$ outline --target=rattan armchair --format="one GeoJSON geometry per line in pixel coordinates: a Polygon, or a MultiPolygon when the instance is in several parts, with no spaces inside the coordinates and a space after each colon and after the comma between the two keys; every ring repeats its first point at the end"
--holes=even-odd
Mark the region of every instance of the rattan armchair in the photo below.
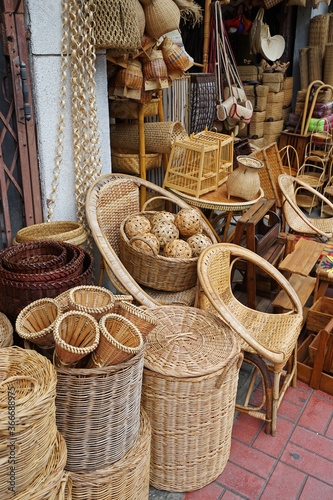
{"type": "MultiPolygon", "coordinates": [[[[191,306],[194,302],[196,287],[180,292],[164,292],[140,286],[130,274],[120,260],[120,234],[119,229],[122,221],[130,215],[140,211],[140,188],[148,190],[150,196],[156,197],[155,203],[167,202],[181,208],[193,208],[176,196],[162,188],[150,182],[133,176],[121,174],[108,174],[96,180],[88,190],[86,202],[86,216],[94,240],[100,252],[101,258],[101,271],[99,283],[101,283],[104,267],[112,284],[119,292],[132,295],[138,303],[151,307],[158,305],[174,304],[191,306]]],[[[204,220],[203,230],[215,243],[217,239],[209,223],[204,220]]],[[[146,210],[154,210],[153,205],[146,210]]]]}
{"type": "Polygon", "coordinates": [[[307,236],[311,236],[321,240],[324,238],[331,239],[333,232],[333,217],[327,218],[313,218],[307,217],[297,205],[296,198],[297,189],[300,187],[314,196],[316,196],[331,209],[333,209],[333,204],[323,195],[304,182],[294,177],[284,174],[279,176],[278,181],[283,197],[283,203],[282,205],[285,221],[288,225],[291,232],[307,236]]]}
{"type": "Polygon", "coordinates": [[[277,411],[286,390],[291,383],[296,387],[296,364],[297,340],[302,324],[302,306],[295,291],[283,275],[273,266],[253,252],[234,244],[220,243],[209,247],[203,251],[198,260],[198,280],[196,305],[202,309],[207,310],[220,316],[236,333],[244,353],[244,360],[256,367],[254,371],[245,400],[244,405],[236,405],[236,409],[266,421],[266,433],[274,436],[276,432],[277,411]],[[240,259],[252,263],[265,272],[279,284],[291,300],[294,309],[285,314],[270,314],[254,310],[240,303],[233,294],[231,283],[231,276],[234,263],[240,259]],[[263,388],[263,400],[257,407],[249,404],[257,373],[261,373],[263,388]],[[283,384],[280,390],[280,380],[282,374],[284,378],[283,384]],[[273,372],[273,381],[269,373],[273,372]]]}

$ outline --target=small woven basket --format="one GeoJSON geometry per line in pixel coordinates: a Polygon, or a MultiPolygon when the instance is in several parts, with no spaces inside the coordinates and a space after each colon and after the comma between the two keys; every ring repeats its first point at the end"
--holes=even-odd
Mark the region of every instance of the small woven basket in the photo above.
{"type": "Polygon", "coordinates": [[[11,323],[5,314],[4,314],[0,312],[0,347],[9,347],[13,345],[13,328],[11,323]]]}
{"type": "Polygon", "coordinates": [[[143,341],[139,329],[131,322],[122,316],[117,314],[109,313],[100,320],[99,326],[101,335],[99,345],[93,353],[86,367],[93,368],[99,368],[122,363],[136,354],[143,348],[143,341]]]}
{"type": "Polygon", "coordinates": [[[114,295],[114,307],[112,311],[111,312],[115,314],[121,314],[119,313],[120,309],[120,305],[125,302],[126,303],[132,303],[133,301],[133,297],[130,295],[126,295],[116,294],[118,295],[114,295]]]}
{"type": "MultiPolygon", "coordinates": [[[[128,100],[109,99],[109,112],[110,116],[114,118],[127,119],[139,119],[139,108],[138,103],[128,100]]],[[[154,98],[150,102],[143,105],[144,113],[145,117],[153,116],[158,114],[158,108],[159,98],[154,98]]]]}
{"type": "Polygon", "coordinates": [[[0,369],[1,390],[0,395],[0,446],[1,450],[0,473],[0,498],[9,499],[26,490],[39,476],[43,477],[44,472],[52,456],[58,435],[55,414],[56,373],[51,363],[43,356],[32,350],[28,351],[17,347],[7,347],[0,349],[1,364],[0,369]],[[10,481],[12,477],[13,460],[15,460],[14,491],[9,490],[10,481]]]}
{"type": "Polygon", "coordinates": [[[70,367],[74,366],[83,358],[96,349],[100,339],[100,335],[98,325],[96,321],[93,317],[86,313],[78,311],[69,311],[59,316],[54,326],[53,330],[55,345],[56,362],[57,366],[66,366],[70,367]]]}
{"type": "Polygon", "coordinates": [[[258,85],[246,85],[245,89],[247,97],[251,102],[254,111],[256,112],[265,111],[266,107],[267,97],[269,90],[268,86],[258,85]]]}
{"type": "Polygon", "coordinates": [[[283,129],[284,125],[283,119],[280,119],[282,120],[270,122],[266,121],[265,124],[265,136],[268,135],[277,135],[281,133],[283,129]]]}
{"type": "Polygon", "coordinates": [[[242,358],[239,346],[233,333],[219,318],[198,309],[181,307],[166,306],[148,310],[157,318],[159,323],[147,340],[143,386],[142,404],[150,419],[152,430],[150,484],[159,489],[178,492],[197,490],[214,480],[223,470],[229,457],[239,368],[242,358]]]}
{"type": "Polygon", "coordinates": [[[282,116],[282,112],[285,95],[284,91],[279,92],[275,93],[272,92],[268,94],[267,99],[266,110],[265,121],[277,121],[281,120],[282,116]]]}
{"type": "MultiPolygon", "coordinates": [[[[263,68],[260,66],[252,64],[247,64],[249,65],[239,65],[238,68],[239,74],[243,82],[244,81],[256,81],[260,82],[262,80],[263,68]]],[[[247,87],[246,90],[246,94],[248,95],[247,91],[247,87]]]]}
{"type": "Polygon", "coordinates": [[[137,439],[140,423],[140,407],[144,352],[143,348],[139,353],[124,363],[108,367],[96,369],[65,368],[61,367],[56,368],[57,374],[57,395],[56,399],[57,413],[57,427],[66,440],[68,455],[66,469],[73,472],[91,471],[106,467],[119,460],[131,449],[137,439]]]}
{"type": "Polygon", "coordinates": [[[167,37],[165,37],[162,44],[162,49],[164,60],[166,64],[168,73],[172,73],[174,71],[179,71],[184,72],[189,65],[189,60],[188,56],[184,50],[167,37]]]}
{"type": "Polygon", "coordinates": [[[16,331],[21,338],[47,349],[54,347],[53,329],[55,322],[62,313],[62,309],[56,300],[48,298],[44,298],[31,303],[20,312],[16,320],[15,327],[16,331]]]}
{"type": "MultiPolygon", "coordinates": [[[[158,290],[171,291],[180,291],[192,288],[196,284],[197,274],[197,258],[183,259],[165,257],[161,255],[150,255],[132,246],[124,230],[127,218],[122,221],[120,228],[120,257],[123,263],[129,272],[139,283],[151,288],[158,290]]],[[[153,216],[156,212],[139,212],[149,218],[153,216]]]]}
{"type": "MultiPolygon", "coordinates": [[[[111,154],[112,164],[112,172],[117,173],[123,173],[136,175],[140,175],[140,158],[139,154],[123,151],[113,149],[111,154]]],[[[145,167],[146,171],[155,169],[161,167],[162,155],[158,153],[146,153],[145,156],[145,167]]]]}
{"type": "Polygon", "coordinates": [[[81,473],[71,472],[73,483],[72,496],[72,500],[147,500],[149,495],[149,475],[150,453],[151,429],[150,422],[144,410],[141,410],[140,426],[137,439],[132,447],[121,459],[110,466],[102,469],[81,473]]]}
{"type": "Polygon", "coordinates": [[[119,314],[134,324],[139,330],[143,339],[154,329],[157,324],[157,320],[148,312],[130,303],[122,301],[119,306],[119,314]]]}
{"type": "Polygon", "coordinates": [[[179,28],[180,18],[180,11],[177,5],[171,0],[154,0],[154,2],[146,0],[143,2],[146,21],[146,33],[157,40],[163,35],[179,28]]]}
{"type": "Polygon", "coordinates": [[[308,45],[311,47],[317,46],[321,46],[326,44],[328,40],[328,36],[330,20],[330,15],[317,15],[310,19],[309,30],[309,38],[308,45]]]}
{"type": "Polygon", "coordinates": [[[66,258],[66,249],[57,242],[42,242],[33,242],[11,247],[3,254],[2,261],[2,267],[7,270],[15,273],[34,274],[38,274],[47,271],[53,271],[64,265],[66,258]]]}
{"type": "Polygon", "coordinates": [[[81,245],[86,239],[86,234],[82,224],[70,221],[56,221],[52,222],[49,222],[32,225],[18,231],[15,238],[17,244],[23,243],[27,243],[31,241],[53,240],[60,241],[65,241],[74,245],[81,245]]]}
{"type": "Polygon", "coordinates": [[[284,84],[284,80],[285,76],[284,73],[279,72],[267,73],[264,72],[262,80],[263,85],[268,86],[270,90],[268,91],[271,92],[279,92],[283,90],[284,84]]]}
{"type": "Polygon", "coordinates": [[[264,121],[259,122],[251,120],[251,123],[238,132],[238,137],[247,137],[257,139],[263,137],[264,133],[264,125],[265,125],[264,121]]]}
{"type": "Polygon", "coordinates": [[[90,286],[86,285],[84,286],[75,287],[69,290],[68,302],[69,304],[69,309],[84,312],[94,317],[96,321],[100,320],[102,316],[112,311],[114,307],[114,294],[107,289],[99,286],[90,286]]]}

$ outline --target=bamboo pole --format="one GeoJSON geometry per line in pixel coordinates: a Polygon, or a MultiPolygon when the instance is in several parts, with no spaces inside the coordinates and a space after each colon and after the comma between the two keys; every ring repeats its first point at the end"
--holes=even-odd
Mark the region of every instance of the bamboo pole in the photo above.
{"type": "Polygon", "coordinates": [[[203,67],[202,71],[203,73],[207,73],[208,69],[208,58],[209,48],[210,26],[210,8],[211,0],[205,0],[204,26],[203,45],[203,67]]]}

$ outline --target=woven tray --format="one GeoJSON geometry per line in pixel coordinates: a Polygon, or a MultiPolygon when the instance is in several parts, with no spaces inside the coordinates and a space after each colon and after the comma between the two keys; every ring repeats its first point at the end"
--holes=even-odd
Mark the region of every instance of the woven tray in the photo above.
{"type": "Polygon", "coordinates": [[[99,369],[57,368],[57,395],[56,399],[57,413],[57,427],[66,440],[68,455],[66,469],[75,472],[89,471],[106,467],[119,460],[131,449],[137,438],[140,422],[140,406],[144,348],[141,352],[124,363],[99,369]]]}
{"type": "Polygon", "coordinates": [[[239,367],[242,359],[242,354],[235,338],[227,326],[220,320],[212,315],[198,309],[167,306],[150,310],[159,321],[159,325],[148,338],[143,384],[142,404],[150,419],[152,428],[150,484],[159,489],[170,491],[187,491],[196,490],[213,481],[223,471],[229,456],[239,367]]]}

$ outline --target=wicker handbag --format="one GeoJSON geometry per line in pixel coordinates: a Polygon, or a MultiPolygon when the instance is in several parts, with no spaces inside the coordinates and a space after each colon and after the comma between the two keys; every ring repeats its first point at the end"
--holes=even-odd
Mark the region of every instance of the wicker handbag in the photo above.
{"type": "Polygon", "coordinates": [[[126,53],[134,52],[141,47],[140,27],[136,9],[133,0],[118,0],[110,2],[109,0],[95,0],[94,25],[95,45],[97,49],[113,49],[113,55],[122,55],[126,53]]]}

